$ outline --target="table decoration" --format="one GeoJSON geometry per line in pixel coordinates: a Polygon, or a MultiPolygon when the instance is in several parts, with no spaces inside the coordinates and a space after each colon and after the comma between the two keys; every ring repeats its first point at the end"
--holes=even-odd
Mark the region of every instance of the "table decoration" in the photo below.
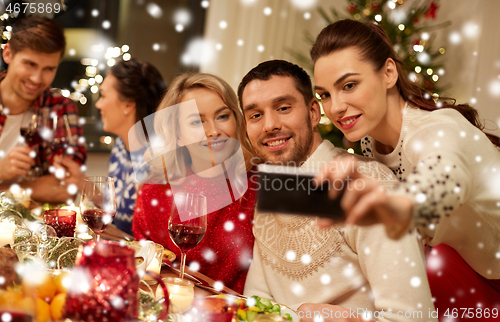
{"type": "Polygon", "coordinates": [[[60,238],[55,238],[51,240],[47,256],[47,261],[49,268],[58,269],[73,268],[75,264],[79,246],[85,243],[85,241],[79,238],[71,237],[64,237],[60,238]]]}
{"type": "MultiPolygon", "coordinates": [[[[187,311],[191,306],[193,302],[194,298],[194,284],[188,280],[170,276],[162,279],[165,284],[168,290],[170,303],[173,306],[172,311],[175,313],[183,313],[187,311]]],[[[163,296],[163,290],[160,288],[158,288],[156,294],[157,298],[163,296]]]]}
{"type": "Polygon", "coordinates": [[[16,225],[10,222],[2,222],[4,221],[0,222],[0,246],[10,245],[14,244],[14,240],[16,225]]]}
{"type": "Polygon", "coordinates": [[[28,207],[25,207],[26,201],[19,202],[10,191],[4,191],[0,193],[0,212],[7,211],[14,212],[18,214],[23,218],[31,219],[30,211],[29,211],[28,207]]]}
{"type": "MultiPolygon", "coordinates": [[[[122,243],[117,243],[109,241],[91,241],[79,246],[75,267],[71,276],[71,283],[66,301],[66,318],[88,321],[96,320],[101,321],[126,321],[138,317],[138,300],[139,278],[135,266],[134,249],[122,243]]],[[[164,289],[166,310],[161,318],[165,319],[168,312],[168,292],[160,277],[156,275],[155,277],[164,289]]]]}
{"type": "Polygon", "coordinates": [[[71,210],[67,209],[53,209],[45,211],[43,215],[45,223],[49,225],[54,228],[56,232],[58,237],[73,237],[75,233],[76,223],[76,211],[71,210]]]}

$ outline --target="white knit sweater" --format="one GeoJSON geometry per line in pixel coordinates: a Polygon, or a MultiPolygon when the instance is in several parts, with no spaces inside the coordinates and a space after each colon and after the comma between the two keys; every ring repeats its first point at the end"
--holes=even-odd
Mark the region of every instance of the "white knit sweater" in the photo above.
{"type": "MultiPolygon", "coordinates": [[[[254,228],[255,242],[253,258],[245,285],[244,295],[257,295],[296,308],[303,303],[321,303],[339,305],[351,310],[387,311],[392,310],[393,318],[371,318],[380,321],[436,321],[428,316],[434,309],[427,280],[421,245],[415,234],[409,234],[397,242],[387,238],[384,228],[379,225],[367,228],[338,225],[329,229],[321,230],[316,227],[316,217],[295,216],[280,214],[255,213],[254,228]],[[396,317],[398,311],[405,312],[422,312],[421,317],[410,319],[396,317]]],[[[332,160],[346,151],[334,147],[329,141],[324,141],[302,167],[316,168],[318,163],[332,160]]],[[[376,162],[368,162],[364,168],[363,173],[379,181],[383,186],[391,186],[398,182],[388,168],[376,162]]]]}
{"type": "Polygon", "coordinates": [[[454,248],[475,271],[489,279],[500,279],[500,151],[488,139],[485,134],[475,127],[454,109],[446,108],[431,112],[407,106],[404,110],[402,128],[398,146],[389,154],[384,155],[377,152],[373,145],[374,140],[370,137],[363,138],[362,145],[364,154],[386,164],[397,175],[401,182],[394,193],[411,197],[415,201],[414,222],[422,235],[433,246],[444,243],[454,248]]]}

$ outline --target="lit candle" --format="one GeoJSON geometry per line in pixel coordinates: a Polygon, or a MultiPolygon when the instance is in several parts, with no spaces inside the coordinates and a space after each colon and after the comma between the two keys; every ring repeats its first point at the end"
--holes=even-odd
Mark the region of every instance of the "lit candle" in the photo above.
{"type": "MultiPolygon", "coordinates": [[[[194,299],[194,284],[189,281],[178,278],[171,277],[167,277],[162,279],[166,286],[169,293],[169,297],[170,301],[173,306],[173,313],[179,313],[178,310],[182,313],[186,311],[190,308],[192,303],[194,299]]],[[[156,295],[158,297],[163,297],[163,291],[161,287],[158,287],[156,295]]]]}
{"type": "Polygon", "coordinates": [[[12,223],[4,222],[0,224],[0,246],[4,246],[8,244],[13,245],[14,243],[14,234],[16,227],[16,225],[12,223]]]}
{"type": "Polygon", "coordinates": [[[94,238],[92,234],[91,236],[91,231],[88,227],[87,225],[83,224],[81,225],[77,225],[75,232],[75,236],[81,239],[86,240],[90,240],[94,238]]]}
{"type": "Polygon", "coordinates": [[[32,191],[30,188],[26,189],[21,188],[18,184],[13,184],[10,189],[10,191],[14,197],[14,198],[18,203],[22,204],[25,208],[29,208],[30,204],[32,191]]]}
{"type": "Polygon", "coordinates": [[[60,208],[63,209],[68,209],[76,212],[76,218],[77,222],[76,223],[78,227],[80,224],[84,224],[80,214],[80,210],[79,207],[75,207],[74,203],[73,203],[69,206],[65,206],[60,208]]]}

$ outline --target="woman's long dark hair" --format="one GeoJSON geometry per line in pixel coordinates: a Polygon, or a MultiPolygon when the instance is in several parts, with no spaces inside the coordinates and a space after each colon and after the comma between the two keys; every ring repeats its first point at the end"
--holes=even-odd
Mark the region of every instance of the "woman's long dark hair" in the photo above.
{"type": "Polygon", "coordinates": [[[153,113],[160,102],[163,95],[167,87],[159,71],[151,64],[134,59],[127,61],[120,61],[110,69],[110,73],[117,79],[116,89],[123,100],[136,102],[136,122],[153,113]]]}
{"type": "MultiPolygon", "coordinates": [[[[455,99],[441,98],[442,107],[437,107],[430,93],[411,81],[407,76],[406,67],[400,59],[395,51],[391,42],[381,27],[374,23],[367,22],[363,23],[352,20],[340,20],[324,28],[319,35],[311,50],[311,57],[314,63],[321,57],[328,55],[336,51],[351,47],[355,47],[360,50],[362,58],[371,62],[378,72],[385,64],[388,58],[393,59],[396,63],[398,75],[399,75],[396,85],[400,93],[404,100],[421,109],[425,110],[432,111],[442,108],[453,108],[459,112],[472,124],[484,132],[484,125],[480,122],[477,110],[467,104],[461,104],[455,105],[455,99]]],[[[491,142],[498,147],[500,147],[500,138],[489,133],[485,133],[491,142]]]]}

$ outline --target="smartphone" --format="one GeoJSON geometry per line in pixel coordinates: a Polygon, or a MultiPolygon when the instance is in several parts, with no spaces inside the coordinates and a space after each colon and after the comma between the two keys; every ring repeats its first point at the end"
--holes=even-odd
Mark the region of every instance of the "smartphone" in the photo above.
{"type": "Polygon", "coordinates": [[[328,182],[319,186],[314,178],[317,173],[310,171],[295,167],[279,166],[264,164],[258,166],[258,175],[257,210],[261,212],[266,212],[292,214],[312,216],[318,216],[338,220],[344,219],[344,213],[340,206],[340,201],[344,192],[342,190],[337,198],[333,200],[329,198],[328,193],[330,188],[328,182]]]}

